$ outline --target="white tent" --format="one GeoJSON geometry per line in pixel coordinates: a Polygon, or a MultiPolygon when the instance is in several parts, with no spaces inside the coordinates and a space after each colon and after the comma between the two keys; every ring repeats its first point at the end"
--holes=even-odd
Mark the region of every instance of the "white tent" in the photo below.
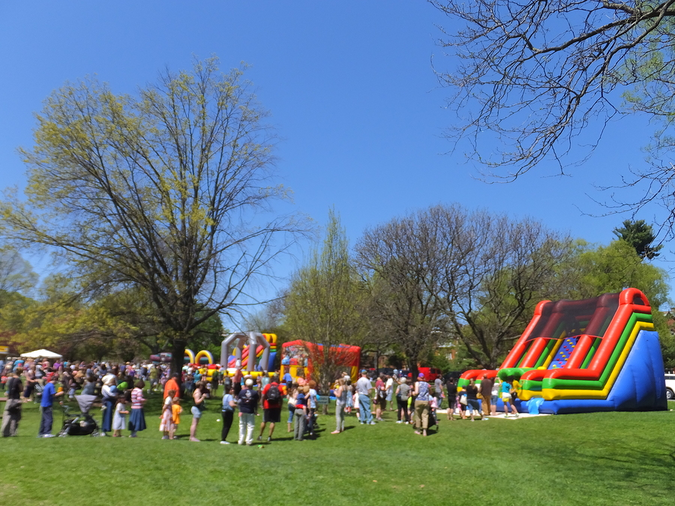
{"type": "Polygon", "coordinates": [[[62,355],[50,351],[45,349],[41,349],[33,351],[27,353],[21,354],[21,357],[26,358],[39,358],[54,359],[58,359],[62,358],[62,355]]]}

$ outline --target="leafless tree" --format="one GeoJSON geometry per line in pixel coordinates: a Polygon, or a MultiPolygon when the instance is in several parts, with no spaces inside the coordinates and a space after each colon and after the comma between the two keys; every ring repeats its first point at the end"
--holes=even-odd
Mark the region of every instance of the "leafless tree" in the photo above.
{"type": "Polygon", "coordinates": [[[601,186],[607,192],[603,202],[612,212],[637,212],[648,205],[665,208],[665,217],[656,210],[661,236],[671,234],[675,225],[674,170],[672,159],[673,138],[669,133],[675,107],[675,53],[673,45],[675,2],[671,0],[648,2],[620,2],[585,0],[532,1],[528,0],[429,0],[450,18],[439,42],[454,58],[455,65],[447,69],[437,60],[435,64],[440,81],[455,90],[448,104],[460,120],[447,133],[455,142],[464,139],[470,142],[469,154],[487,168],[486,176],[510,181],[527,172],[545,159],[556,160],[561,174],[565,172],[565,164],[574,148],[574,161],[585,160],[602,137],[608,121],[620,113],[641,112],[658,119],[654,142],[648,148],[650,154],[644,166],[632,169],[619,181],[601,186]]]}
{"type": "Polygon", "coordinates": [[[458,206],[436,206],[403,219],[399,219],[367,232],[357,248],[357,260],[370,283],[375,307],[374,316],[393,341],[401,346],[413,366],[419,358],[439,341],[453,337],[461,341],[476,362],[486,367],[494,367],[510,344],[522,331],[536,302],[550,293],[559,293],[562,281],[556,268],[573,250],[568,238],[547,230],[535,220],[516,221],[482,211],[469,212],[458,206]]]}

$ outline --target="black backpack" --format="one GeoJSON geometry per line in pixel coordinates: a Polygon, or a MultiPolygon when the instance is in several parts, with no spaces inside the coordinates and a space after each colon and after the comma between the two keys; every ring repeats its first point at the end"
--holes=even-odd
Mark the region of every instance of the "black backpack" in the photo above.
{"type": "Polygon", "coordinates": [[[279,389],[277,385],[273,384],[271,384],[266,394],[266,400],[271,403],[275,404],[279,402],[281,399],[281,394],[279,389]]]}

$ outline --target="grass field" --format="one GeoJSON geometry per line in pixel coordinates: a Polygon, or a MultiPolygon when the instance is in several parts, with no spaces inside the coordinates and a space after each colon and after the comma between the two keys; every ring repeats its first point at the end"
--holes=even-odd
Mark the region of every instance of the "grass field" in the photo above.
{"type": "MultiPolygon", "coordinates": [[[[219,403],[213,399],[201,422],[198,435],[202,443],[191,443],[186,438],[191,420],[188,408],[183,416],[177,441],[160,440],[158,402],[154,398],[145,411],[149,429],[140,433],[138,439],[77,437],[38,439],[39,412],[36,404],[25,405],[18,438],[0,438],[0,505],[183,505],[233,504],[238,505],[300,504],[305,505],[577,505],[672,505],[675,501],[675,412],[637,413],[607,413],[552,416],[515,420],[441,421],[440,430],[425,438],[413,434],[410,426],[395,424],[393,414],[376,426],[359,426],[354,417],[348,418],[348,431],[333,436],[334,416],[320,417],[320,430],[315,441],[293,442],[283,420],[274,441],[263,448],[220,444],[219,403]]],[[[55,409],[54,434],[61,427],[61,418],[55,409]]],[[[227,439],[236,441],[236,432],[227,439]]]]}

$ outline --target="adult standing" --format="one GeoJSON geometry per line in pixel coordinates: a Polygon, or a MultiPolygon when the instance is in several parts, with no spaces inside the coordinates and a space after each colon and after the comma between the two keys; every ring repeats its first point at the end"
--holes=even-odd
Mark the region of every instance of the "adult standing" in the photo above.
{"type": "Polygon", "coordinates": [[[476,413],[480,413],[479,404],[477,396],[478,392],[478,388],[475,383],[475,379],[472,378],[466,388],[467,401],[467,405],[471,412],[471,421],[475,421],[474,418],[476,413]]]}
{"type": "Polygon", "coordinates": [[[164,386],[164,390],[163,399],[165,399],[169,396],[169,392],[173,390],[178,393],[176,395],[179,399],[181,396],[181,391],[179,387],[179,383],[180,373],[176,372],[172,376],[169,380],[167,380],[164,386]]]}
{"type": "MultiPolygon", "coordinates": [[[[116,395],[112,387],[116,384],[116,377],[112,374],[108,374],[102,378],[103,385],[101,390],[102,398],[102,404],[104,408],[101,432],[101,436],[105,436],[107,433],[112,431],[113,409],[115,405],[116,395]]],[[[94,395],[95,384],[95,380],[93,376],[89,376],[82,394],[94,395]]]]}
{"type": "Polygon", "coordinates": [[[253,443],[253,437],[255,425],[255,418],[260,397],[258,392],[253,389],[254,381],[252,378],[246,378],[244,386],[238,397],[239,403],[239,435],[238,444],[242,446],[245,442],[250,447],[253,443]]]}
{"type": "Polygon", "coordinates": [[[57,380],[57,375],[52,375],[48,383],[44,388],[42,393],[41,406],[42,414],[40,428],[38,437],[48,438],[55,437],[51,433],[53,422],[53,401],[55,397],[63,396],[64,391],[56,392],[55,384],[57,380]]]}
{"type": "Polygon", "coordinates": [[[393,376],[387,375],[386,378],[386,400],[389,404],[389,410],[394,412],[393,401],[393,394],[394,380],[393,376]]]}
{"type": "Polygon", "coordinates": [[[242,384],[243,374],[241,370],[241,363],[238,359],[236,364],[236,369],[235,373],[233,377],[233,384],[234,396],[238,398],[239,394],[241,393],[242,387],[241,382],[242,384]]]}
{"type": "Polygon", "coordinates": [[[263,421],[260,427],[260,433],[258,437],[258,441],[262,440],[266,424],[269,423],[270,425],[267,441],[271,441],[276,423],[280,423],[283,398],[280,387],[278,374],[275,374],[270,383],[264,386],[262,391],[263,409],[263,421]]]}
{"type": "Polygon", "coordinates": [[[448,403],[447,414],[447,420],[454,420],[454,414],[457,403],[457,386],[454,378],[450,378],[447,383],[447,399],[448,403]]]}
{"type": "Polygon", "coordinates": [[[360,420],[360,424],[365,424],[376,425],[372,418],[370,398],[370,392],[374,389],[367,375],[367,371],[365,369],[361,371],[361,378],[357,381],[356,388],[359,400],[360,420]]]}
{"type": "Polygon", "coordinates": [[[335,391],[336,402],[336,406],[335,410],[336,414],[336,429],[330,434],[338,434],[344,431],[345,408],[347,408],[349,395],[349,390],[347,387],[345,378],[343,377],[338,380],[338,387],[335,391]]]}
{"type": "Polygon", "coordinates": [[[145,420],[143,407],[146,401],[142,391],[145,385],[144,380],[140,379],[134,384],[134,387],[131,393],[131,412],[129,422],[129,428],[131,432],[130,437],[134,438],[137,437],[137,432],[144,430],[147,428],[145,420]]]}
{"type": "Polygon", "coordinates": [[[408,399],[410,395],[410,387],[407,383],[407,379],[404,377],[402,377],[396,391],[396,398],[398,411],[397,416],[397,423],[405,422],[405,425],[409,423],[410,419],[408,411],[408,399]]]}
{"type": "Polygon", "coordinates": [[[483,419],[487,421],[487,417],[491,414],[491,402],[492,390],[494,381],[488,377],[487,373],[483,375],[480,386],[479,391],[482,397],[482,405],[483,419]]]}
{"type": "Polygon", "coordinates": [[[220,444],[231,444],[225,440],[229,433],[233,420],[234,409],[236,405],[234,401],[234,398],[231,392],[232,390],[231,384],[224,384],[224,394],[222,400],[222,407],[221,412],[223,424],[221,435],[221,440],[220,444]]]}
{"type": "Polygon", "coordinates": [[[386,410],[386,385],[384,379],[384,375],[382,374],[377,378],[375,386],[375,394],[374,401],[376,406],[375,411],[376,421],[382,421],[382,411],[386,410]]]}
{"type": "Polygon", "coordinates": [[[205,402],[207,390],[205,382],[199,382],[193,394],[193,398],[194,404],[191,409],[191,412],[193,416],[190,432],[190,441],[195,442],[200,442],[196,435],[197,428],[203,412],[205,408],[205,402]]]}
{"type": "Polygon", "coordinates": [[[437,376],[434,381],[434,396],[437,400],[438,404],[438,408],[441,408],[442,404],[443,394],[443,387],[442,380],[440,376],[437,376]]]}
{"type": "Polygon", "coordinates": [[[415,398],[414,411],[415,433],[427,436],[427,431],[429,420],[429,411],[430,391],[429,384],[425,381],[425,377],[423,373],[419,373],[417,381],[414,386],[414,392],[413,394],[415,398]]]}
{"type": "Polygon", "coordinates": [[[6,391],[7,399],[4,411],[2,425],[2,437],[17,436],[18,425],[22,415],[22,409],[21,394],[23,389],[23,385],[20,377],[24,370],[20,367],[12,371],[10,379],[6,382],[6,391]]]}
{"type": "Polygon", "coordinates": [[[504,408],[505,418],[508,418],[509,412],[508,406],[510,406],[512,413],[515,417],[518,417],[518,412],[513,401],[512,390],[512,386],[510,381],[504,380],[501,384],[500,390],[504,408]]]}

